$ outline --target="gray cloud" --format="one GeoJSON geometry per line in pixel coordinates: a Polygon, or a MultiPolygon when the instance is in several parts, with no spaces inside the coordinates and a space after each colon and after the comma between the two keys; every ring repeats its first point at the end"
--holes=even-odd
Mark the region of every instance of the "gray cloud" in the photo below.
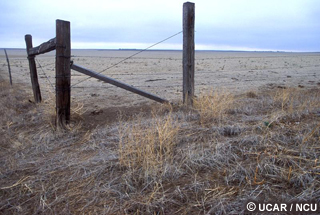
{"type": "MultiPolygon", "coordinates": [[[[0,47],[17,47],[24,48],[24,35],[28,33],[33,35],[35,45],[50,39],[55,36],[55,19],[63,19],[71,21],[72,42],[76,48],[107,48],[116,47],[122,44],[140,44],[141,48],[161,40],[182,30],[182,5],[184,1],[176,1],[166,0],[159,2],[140,0],[135,1],[123,0],[114,1],[110,0],[92,0],[88,2],[83,0],[73,1],[58,0],[58,2],[35,0],[12,0],[0,2],[0,47]],[[57,5],[66,6],[58,9],[57,5]]],[[[314,0],[270,0],[266,1],[246,0],[231,0],[221,1],[200,0],[195,1],[196,9],[196,43],[200,48],[217,49],[233,49],[266,50],[320,51],[320,27],[318,15],[320,11],[320,1],[314,0]]],[[[175,44],[175,47],[181,47],[182,40],[180,35],[165,42],[169,44],[175,44]]],[[[154,48],[168,47],[165,43],[154,48]]]]}

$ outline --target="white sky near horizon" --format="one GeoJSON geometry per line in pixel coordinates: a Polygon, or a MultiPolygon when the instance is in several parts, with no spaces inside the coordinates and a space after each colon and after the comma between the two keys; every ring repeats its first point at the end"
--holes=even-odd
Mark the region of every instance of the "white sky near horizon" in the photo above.
{"type": "MultiPolygon", "coordinates": [[[[55,37],[55,20],[59,19],[71,21],[71,36],[72,48],[112,49],[125,48],[145,48],[170,36],[182,30],[182,7],[185,0],[164,0],[160,1],[142,0],[131,1],[127,0],[57,0],[53,1],[41,0],[0,0],[0,48],[25,48],[24,35],[30,33],[33,37],[33,45],[36,46],[55,37]]],[[[320,51],[320,0],[195,0],[195,36],[196,50],[236,50],[259,51],[320,51]]],[[[182,34],[181,34],[163,43],[152,48],[154,49],[182,49],[182,34]]]]}

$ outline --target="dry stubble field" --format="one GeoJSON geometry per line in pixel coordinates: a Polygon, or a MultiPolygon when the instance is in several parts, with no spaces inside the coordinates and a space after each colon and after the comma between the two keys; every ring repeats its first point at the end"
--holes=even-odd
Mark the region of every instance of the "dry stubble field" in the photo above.
{"type": "MultiPolygon", "coordinates": [[[[38,105],[33,104],[25,50],[8,50],[11,65],[14,87],[8,86],[8,72],[4,54],[0,53],[1,108],[0,213],[5,214],[243,214],[247,199],[258,199],[265,201],[320,200],[320,166],[319,162],[320,144],[320,53],[216,52],[196,52],[196,78],[195,83],[197,97],[194,108],[189,109],[180,104],[182,79],[181,51],[148,51],[134,57],[103,73],[174,102],[174,106],[163,106],[141,97],[93,79],[76,84],[86,77],[72,71],[72,123],[68,131],[56,130],[53,125],[54,109],[54,96],[53,89],[49,82],[54,83],[54,52],[38,57],[38,72],[44,102],[38,105]]],[[[135,51],[117,51],[73,50],[74,63],[99,72],[130,55],[135,51]]]]}

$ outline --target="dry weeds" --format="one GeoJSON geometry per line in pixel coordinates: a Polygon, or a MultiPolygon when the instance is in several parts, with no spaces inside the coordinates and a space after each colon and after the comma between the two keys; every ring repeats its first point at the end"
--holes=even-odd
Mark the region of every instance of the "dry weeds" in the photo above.
{"type": "Polygon", "coordinates": [[[233,105],[234,97],[230,92],[224,91],[222,90],[214,91],[212,89],[210,93],[202,93],[199,97],[194,100],[194,105],[195,109],[199,112],[200,116],[200,123],[203,125],[211,124],[212,122],[216,122],[221,124],[224,117],[227,111],[231,109],[233,105]]]}
{"type": "Polygon", "coordinates": [[[320,89],[282,89],[270,91],[258,91],[240,95],[221,92],[201,96],[197,99],[194,110],[186,110],[182,107],[164,107],[159,111],[154,111],[151,117],[142,113],[132,119],[93,128],[86,127],[85,120],[81,121],[81,104],[73,108],[79,115],[73,122],[73,127],[67,131],[55,130],[51,123],[53,112],[47,111],[51,101],[36,105],[28,101],[31,96],[20,88],[14,88],[1,84],[1,110],[0,207],[0,214],[243,214],[245,202],[249,199],[276,200],[280,201],[299,200],[320,200],[320,166],[319,162],[320,124],[320,89]]]}

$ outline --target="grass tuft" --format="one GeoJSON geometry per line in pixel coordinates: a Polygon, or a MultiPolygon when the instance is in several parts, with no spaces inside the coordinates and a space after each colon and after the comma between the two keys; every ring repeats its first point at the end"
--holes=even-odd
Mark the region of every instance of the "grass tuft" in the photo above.
{"type": "Polygon", "coordinates": [[[131,171],[140,173],[139,177],[141,177],[148,181],[150,176],[153,179],[159,178],[166,173],[167,164],[172,164],[174,156],[175,147],[177,144],[177,138],[179,131],[179,125],[174,121],[172,113],[171,111],[162,117],[154,116],[151,120],[146,122],[141,119],[135,124],[128,125],[130,124],[121,123],[119,130],[119,161],[121,166],[125,167],[131,171]]]}
{"type": "Polygon", "coordinates": [[[230,92],[222,91],[212,91],[209,93],[203,94],[203,93],[197,98],[194,101],[194,108],[199,112],[200,116],[200,121],[201,125],[205,126],[210,124],[214,122],[217,123],[221,123],[225,116],[227,112],[232,106],[234,102],[234,94],[233,96],[230,92]]]}

